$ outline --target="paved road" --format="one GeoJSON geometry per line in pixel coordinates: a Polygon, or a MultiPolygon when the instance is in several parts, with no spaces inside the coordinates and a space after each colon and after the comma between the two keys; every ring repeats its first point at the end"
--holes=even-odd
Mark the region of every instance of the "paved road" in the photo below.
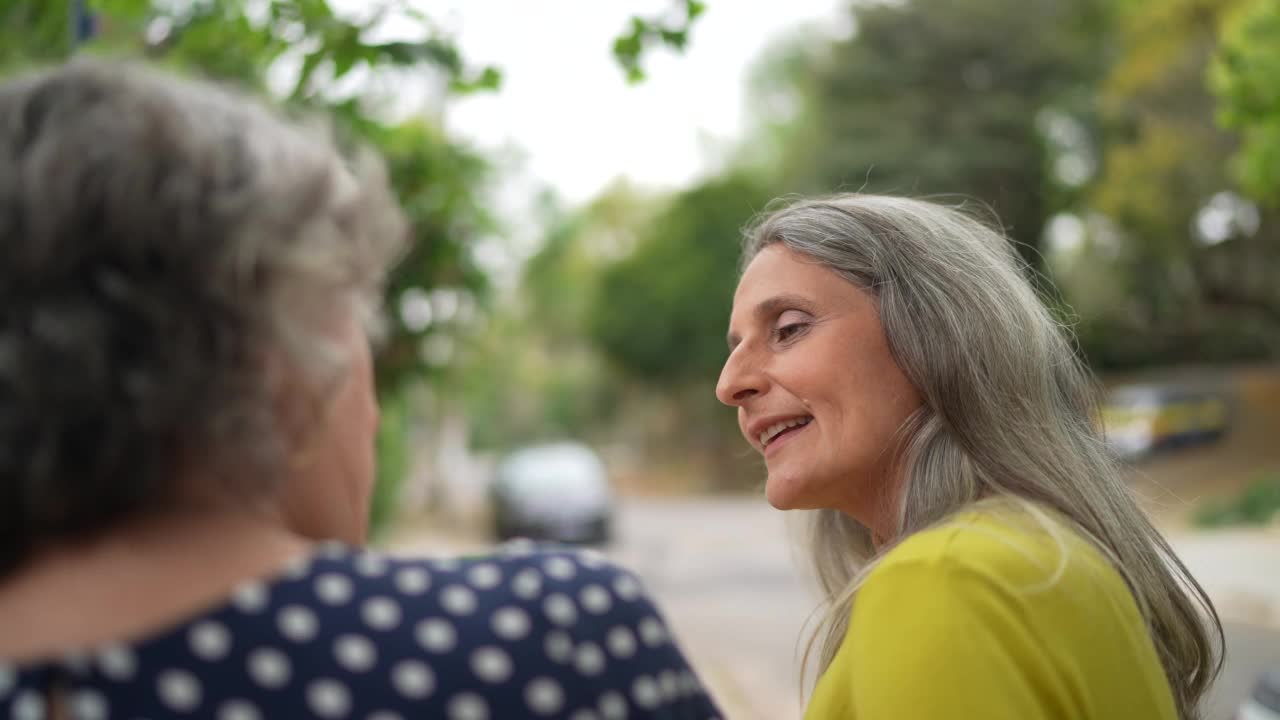
{"type": "MultiPolygon", "coordinates": [[[[749,499],[626,501],[621,508],[617,540],[607,553],[638,572],[661,604],[689,656],[725,707],[727,716],[736,720],[787,720],[801,717],[798,676],[799,638],[816,604],[792,554],[800,527],[788,527],[788,515],[771,510],[761,500],[749,499]]],[[[1280,633],[1250,626],[1229,623],[1227,668],[1208,706],[1207,720],[1227,720],[1263,666],[1280,662],[1280,633]]],[[[1229,588],[1231,578],[1219,572],[1228,565],[1217,561],[1226,556],[1237,566],[1248,567],[1252,561],[1258,573],[1280,561],[1275,554],[1251,560],[1233,551],[1236,546],[1215,537],[1209,544],[1195,539],[1184,559],[1196,574],[1213,572],[1218,587],[1229,588]]],[[[424,539],[416,548],[430,551],[432,541],[424,539]]],[[[1258,547],[1244,546],[1250,552],[1260,552],[1258,547]]]]}

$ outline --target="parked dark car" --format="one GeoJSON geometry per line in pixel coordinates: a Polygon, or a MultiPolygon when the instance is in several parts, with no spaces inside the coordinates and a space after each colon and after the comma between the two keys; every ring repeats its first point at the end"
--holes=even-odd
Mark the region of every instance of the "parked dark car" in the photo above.
{"type": "Polygon", "coordinates": [[[510,454],[499,465],[491,487],[492,510],[495,535],[501,540],[517,538],[568,543],[601,544],[608,542],[611,537],[614,501],[605,466],[594,451],[579,443],[559,443],[522,448],[510,454]]]}

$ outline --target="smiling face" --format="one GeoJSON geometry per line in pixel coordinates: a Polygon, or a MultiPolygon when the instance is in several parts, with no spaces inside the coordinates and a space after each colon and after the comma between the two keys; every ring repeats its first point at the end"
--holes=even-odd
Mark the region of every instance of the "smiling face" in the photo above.
{"type": "Polygon", "coordinates": [[[920,396],[893,359],[879,319],[874,297],[811,259],[774,243],[757,254],[744,273],[734,298],[729,335],[731,351],[716,388],[719,400],[738,409],[739,426],[747,440],[764,456],[768,471],[766,492],[769,503],[780,509],[834,508],[843,511],[875,530],[880,529],[884,498],[893,481],[894,445],[900,428],[921,403],[920,396]]]}

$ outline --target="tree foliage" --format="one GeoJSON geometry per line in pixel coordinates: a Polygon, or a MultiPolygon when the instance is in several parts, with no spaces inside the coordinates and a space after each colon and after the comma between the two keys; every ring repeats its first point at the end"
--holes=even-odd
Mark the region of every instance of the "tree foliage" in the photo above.
{"type": "Polygon", "coordinates": [[[1089,208],[1107,217],[1119,231],[1116,262],[1123,266],[1117,275],[1125,285],[1126,305],[1086,322],[1086,348],[1097,363],[1125,365],[1215,361],[1261,357],[1276,351],[1278,309],[1275,299],[1277,220],[1241,199],[1229,168],[1239,138],[1215,122],[1215,103],[1207,84],[1208,68],[1219,48],[1221,35],[1245,3],[1241,0],[1161,0],[1130,5],[1118,20],[1124,51],[1101,88],[1106,121],[1103,137],[1103,172],[1088,198],[1089,208]]]}
{"type": "Polygon", "coordinates": [[[616,38],[613,45],[614,57],[625,72],[629,82],[638,83],[645,78],[642,59],[646,52],[654,47],[667,46],[679,51],[683,50],[689,42],[691,28],[695,21],[706,11],[706,3],[699,0],[677,0],[669,12],[656,17],[632,16],[628,29],[616,38]]]}
{"type": "Polygon", "coordinates": [[[1078,116],[1086,114],[1089,91],[1105,68],[1110,51],[1104,4],[1091,0],[914,0],[910,2],[854,5],[855,34],[814,55],[804,111],[810,129],[788,162],[785,175],[789,190],[820,192],[847,190],[972,198],[992,206],[1032,265],[1039,266],[1038,247],[1046,219],[1063,204],[1059,186],[1080,184],[1084,177],[1057,178],[1050,171],[1055,155],[1040,126],[1047,110],[1078,116]]]}
{"type": "Polygon", "coordinates": [[[589,332],[606,356],[628,373],[646,381],[695,382],[717,375],[726,355],[724,335],[736,279],[742,227],[767,204],[769,197],[755,179],[739,174],[712,179],[672,198],[668,207],[645,228],[634,253],[602,272],[589,320],[589,332]]]}
{"type": "Polygon", "coordinates": [[[1239,131],[1242,137],[1242,145],[1236,159],[1236,176],[1244,189],[1255,199],[1274,208],[1280,208],[1280,75],[1280,4],[1269,0],[1251,0],[1224,23],[1222,44],[1213,67],[1213,86],[1221,102],[1220,120],[1228,127],[1239,131]]]}

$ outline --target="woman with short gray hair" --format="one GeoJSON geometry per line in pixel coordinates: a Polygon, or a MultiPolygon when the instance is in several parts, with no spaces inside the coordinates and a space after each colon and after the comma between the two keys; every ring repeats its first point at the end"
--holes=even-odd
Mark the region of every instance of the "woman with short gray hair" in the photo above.
{"type": "Polygon", "coordinates": [[[368,155],[344,160],[324,135],[292,125],[267,108],[233,92],[130,65],[85,61],[0,82],[0,716],[20,719],[195,716],[232,720],[263,718],[417,718],[604,717],[705,718],[717,713],[634,576],[595,558],[515,547],[489,558],[401,560],[362,548],[372,488],[377,409],[367,331],[385,275],[407,232],[379,162],[368,155]]]}
{"type": "Polygon", "coordinates": [[[1221,628],[1209,600],[1135,502],[1097,427],[1093,386],[1065,331],[1038,300],[1008,239],[958,210],[919,200],[854,194],[800,201],[768,214],[749,230],[730,322],[730,352],[716,391],[721,401],[736,408],[743,434],[765,459],[768,501],[778,509],[813,509],[809,551],[826,603],[826,614],[811,640],[820,673],[806,717],[869,720],[980,718],[984,720],[1192,720],[1220,665],[1221,628]]]}

